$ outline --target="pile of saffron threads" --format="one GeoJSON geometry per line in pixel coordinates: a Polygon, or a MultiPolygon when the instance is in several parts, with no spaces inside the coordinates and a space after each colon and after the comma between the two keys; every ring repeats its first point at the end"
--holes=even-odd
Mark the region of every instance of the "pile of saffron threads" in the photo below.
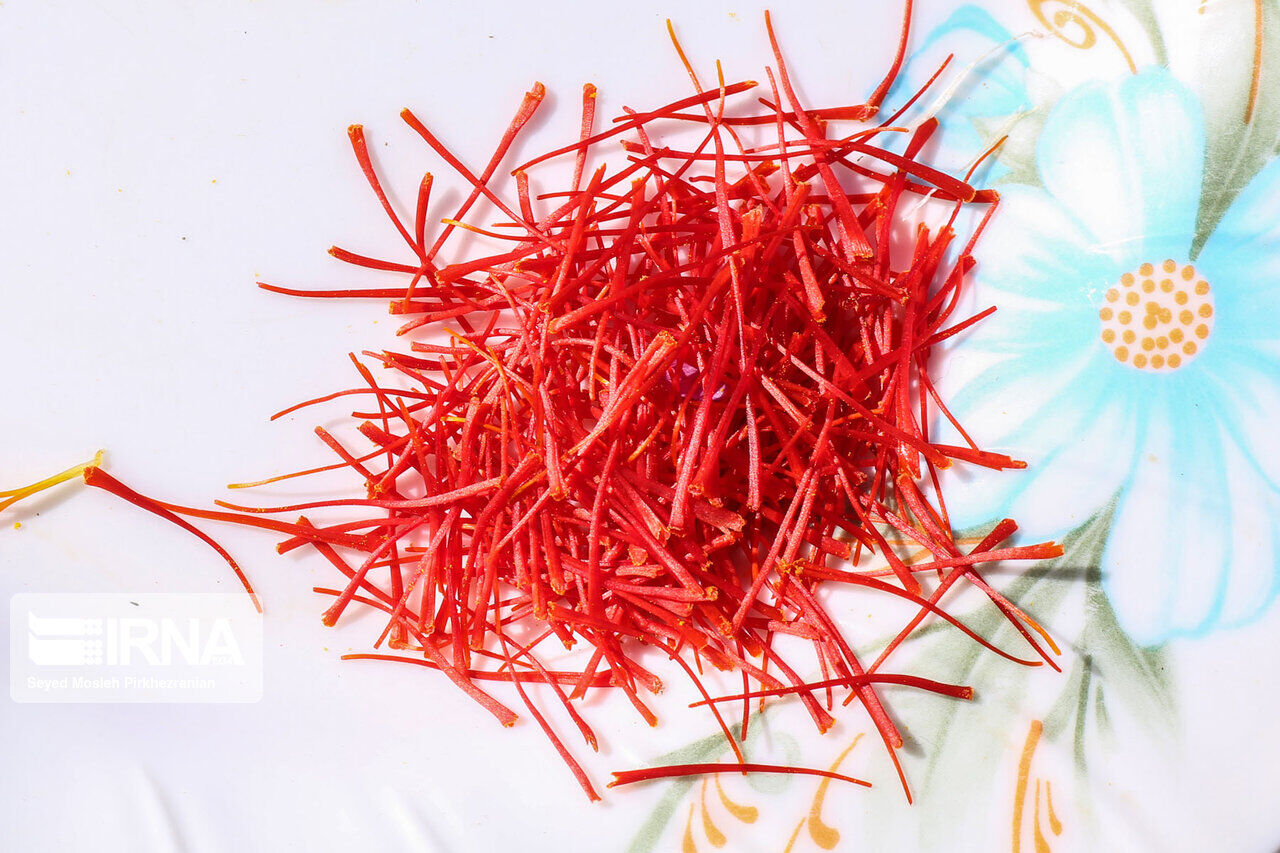
{"type": "Polygon", "coordinates": [[[253,593],[235,561],[187,518],[251,524],[286,536],[278,551],[313,548],[342,576],[322,619],[331,627],[357,608],[374,608],[388,617],[373,652],[348,658],[400,661],[437,671],[508,727],[518,716],[495,692],[508,690],[539,724],[589,797],[599,799],[593,783],[525,686],[545,684],[588,746],[597,744],[579,701],[599,690],[620,691],[650,725],[661,665],[695,683],[737,763],[650,768],[615,774],[614,785],[662,777],[726,771],[811,773],[860,782],[828,771],[747,763],[741,750],[753,698],[794,696],[821,732],[833,725],[837,698],[863,706],[911,796],[897,754],[904,740],[877,687],[901,684],[964,700],[972,690],[886,669],[887,658],[928,618],[946,620],[993,653],[1025,665],[1053,664],[1054,643],[1034,621],[984,580],[978,568],[998,561],[1047,559],[1062,553],[1054,543],[1012,548],[1013,521],[1002,521],[971,549],[956,543],[937,472],[956,463],[1000,469],[1022,464],[977,447],[940,399],[930,374],[936,346],[988,315],[958,316],[978,235],[996,208],[997,194],[931,167],[921,156],[938,122],[896,125],[903,111],[879,120],[880,105],[902,66],[910,18],[908,2],[898,53],[887,76],[865,105],[811,110],[799,102],[766,15],[775,64],[765,82],[703,83],[671,34],[695,91],[662,107],[622,115],[597,131],[595,87],[584,87],[580,137],[514,168],[514,198],[490,187],[514,142],[545,98],[540,83],[528,92],[485,166],[473,171],[407,109],[401,117],[470,190],[446,219],[431,211],[432,174],[422,178],[413,215],[403,217],[381,187],[360,125],[349,129],[356,160],[407,249],[402,260],[381,260],[334,247],[334,258],[387,274],[388,286],[373,289],[301,290],[262,284],[269,291],[310,298],[390,300],[408,349],[351,356],[363,384],[300,405],[355,395],[369,402],[353,419],[362,449],[315,429],[339,461],[308,472],[344,469],[363,485],[367,496],[272,507],[191,508],[144,498],[93,464],[84,469],[85,480],[185,527],[219,550],[253,593]],[[819,590],[841,584],[883,600],[906,600],[915,614],[873,660],[862,658],[819,590]],[[996,647],[945,610],[961,586],[979,589],[1027,641],[1026,658],[996,647]],[[698,675],[708,666],[741,674],[742,693],[713,698],[698,675]],[[450,238],[469,229],[502,243],[501,252],[454,256],[450,238]],[[535,166],[572,162],[572,179],[556,191],[534,194],[535,166]],[[552,670],[547,650],[588,649],[580,670],[552,670]],[[932,442],[935,422],[945,417],[966,440],[961,447],[932,442]],[[316,525],[300,513],[337,507],[350,518],[316,525]],[[925,201],[950,212],[930,228],[915,215],[925,201]],[[774,648],[780,634],[803,640],[804,659],[774,648]],[[981,211],[967,241],[955,232],[967,207],[981,211]],[[500,211],[497,224],[467,221],[476,205],[500,211]],[[719,707],[727,701],[741,705],[737,738],[719,707]],[[926,557],[909,562],[893,546],[903,541],[926,557]]]}

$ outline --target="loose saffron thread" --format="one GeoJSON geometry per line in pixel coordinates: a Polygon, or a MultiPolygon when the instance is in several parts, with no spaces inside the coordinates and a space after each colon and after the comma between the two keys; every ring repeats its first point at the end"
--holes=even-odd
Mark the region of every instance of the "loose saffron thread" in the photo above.
{"type": "Polygon", "coordinates": [[[733,772],[785,775],[804,775],[845,782],[864,787],[872,787],[870,782],[828,770],[813,768],[751,763],[744,764],[720,763],[690,764],[645,768],[634,770],[613,772],[614,780],[608,784],[609,788],[653,780],[733,772]]]}

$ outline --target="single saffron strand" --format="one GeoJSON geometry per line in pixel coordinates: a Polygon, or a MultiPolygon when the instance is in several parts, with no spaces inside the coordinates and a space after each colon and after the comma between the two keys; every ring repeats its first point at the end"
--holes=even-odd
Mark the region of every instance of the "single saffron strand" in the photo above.
{"type": "Polygon", "coordinates": [[[752,773],[817,776],[869,788],[873,785],[868,781],[823,769],[752,763],[741,764],[727,763],[707,763],[664,766],[613,772],[615,780],[609,783],[610,788],[657,779],[674,778],[733,772],[739,772],[744,775],[752,773]]]}
{"type": "Polygon", "coordinates": [[[244,572],[234,559],[222,546],[201,530],[157,502],[136,492],[95,465],[83,468],[82,472],[85,484],[102,489],[166,520],[189,532],[206,543],[230,566],[251,599],[258,612],[262,613],[262,606],[257,595],[244,572]]]}

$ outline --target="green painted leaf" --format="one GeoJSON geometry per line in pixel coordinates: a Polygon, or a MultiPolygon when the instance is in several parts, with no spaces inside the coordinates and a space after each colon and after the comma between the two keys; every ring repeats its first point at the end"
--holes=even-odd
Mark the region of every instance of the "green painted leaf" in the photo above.
{"type": "Polygon", "coordinates": [[[1086,598],[1087,617],[1086,626],[1080,640],[1080,646],[1089,652],[1100,690],[1106,691],[1111,698],[1120,700],[1128,710],[1137,712],[1153,723],[1152,733],[1169,733],[1177,714],[1167,653],[1163,648],[1150,649],[1137,646],[1122,629],[1098,581],[1090,583],[1086,598]]]}
{"type": "Polygon", "coordinates": [[[1008,137],[998,153],[998,162],[1010,171],[1000,177],[997,184],[1023,184],[1033,186],[1042,186],[1036,164],[1036,143],[1053,104],[1042,104],[1013,118],[1005,117],[991,119],[973,118],[973,126],[987,146],[994,144],[1002,135],[1008,137]]]}
{"type": "MultiPolygon", "coordinates": [[[[627,853],[651,853],[656,849],[666,827],[696,781],[694,777],[685,777],[672,782],[657,805],[639,829],[627,849],[627,853]]],[[[672,752],[667,753],[654,762],[655,766],[674,764],[707,763],[713,762],[729,749],[722,733],[716,733],[672,752]]],[[[735,726],[730,728],[736,738],[740,727],[735,726]]]]}
{"type": "MultiPolygon", "coordinates": [[[[1057,559],[1041,563],[1005,588],[1005,595],[1041,619],[1049,621],[1075,586],[1088,582],[1096,574],[1111,526],[1113,511],[1109,507],[1063,538],[1064,554],[1057,559]]],[[[941,648],[930,650],[929,659],[964,648],[962,667],[945,676],[960,683],[974,683],[976,691],[984,684],[1001,683],[1000,707],[1010,715],[1022,711],[1023,686],[1014,682],[1025,681],[1026,671],[1021,678],[1009,675],[1009,663],[970,643],[962,643],[953,628],[948,625],[941,637],[941,648]]],[[[973,712],[960,703],[952,703],[939,731],[939,742],[933,750],[926,779],[948,776],[944,766],[954,760],[947,740],[962,715],[990,715],[991,707],[973,712]]],[[[1025,652],[1025,644],[1003,615],[992,608],[977,619],[966,620],[976,631],[1004,648],[1025,652]]],[[[1074,693],[1072,684],[1080,677],[1072,673],[1063,695],[1074,693]]]]}
{"type": "MultiPolygon", "coordinates": [[[[685,777],[672,780],[658,803],[638,830],[627,848],[627,853],[652,853],[657,849],[667,827],[695,784],[700,780],[696,777],[685,777]]],[[[712,763],[722,759],[730,751],[722,732],[718,732],[658,757],[653,763],[654,766],[681,764],[712,763]]],[[[799,749],[794,738],[784,732],[769,732],[770,717],[767,711],[752,713],[749,723],[749,734],[742,748],[750,761],[753,749],[760,746],[762,741],[779,747],[785,756],[781,763],[796,764],[799,760],[799,749]]],[[[757,790],[766,793],[776,793],[792,785],[792,776],[771,777],[765,776],[760,778],[752,777],[747,781],[757,790]]],[[[730,732],[740,741],[741,723],[730,725],[730,732]]]]}
{"type": "Polygon", "coordinates": [[[1254,67],[1255,6],[1253,0],[1214,0],[1200,17],[1199,50],[1192,82],[1204,107],[1207,139],[1207,148],[1203,189],[1192,256],[1197,256],[1235,198],[1273,155],[1280,140],[1280,7],[1275,0],[1264,0],[1264,33],[1260,85],[1251,121],[1245,122],[1254,67]]]}
{"type": "Polygon", "coordinates": [[[1162,32],[1159,25],[1155,10],[1154,0],[1120,0],[1120,4],[1127,8],[1143,27],[1151,46],[1156,63],[1160,65],[1168,65],[1168,55],[1162,32]]]}
{"type": "MultiPolygon", "coordinates": [[[[948,840],[973,829],[968,823],[982,820],[983,811],[973,809],[974,797],[984,798],[986,793],[973,789],[974,780],[999,778],[1009,757],[994,745],[1006,742],[1011,730],[1027,726],[1029,680],[1043,670],[1025,668],[998,657],[972,643],[944,622],[940,627],[929,626],[919,633],[912,666],[926,676],[974,686],[976,695],[972,703],[949,701],[925,694],[906,694],[894,707],[909,726],[910,739],[921,746],[926,757],[924,773],[919,776],[918,805],[933,816],[921,824],[913,844],[947,850],[948,840]]],[[[1080,605],[1082,590],[1096,577],[1111,526],[1114,508],[1109,506],[1063,538],[1064,555],[1036,565],[1003,588],[1003,593],[1050,627],[1067,614],[1066,607],[1080,605]]],[[[1075,667],[1060,677],[1061,693],[1045,724],[1045,734],[1075,734],[1082,695],[1087,699],[1097,693],[1077,661],[1075,667]]],[[[1026,654],[1026,642],[994,607],[963,618],[977,632],[1016,654],[1026,654]]],[[[908,839],[894,839],[900,847],[908,839]]]]}

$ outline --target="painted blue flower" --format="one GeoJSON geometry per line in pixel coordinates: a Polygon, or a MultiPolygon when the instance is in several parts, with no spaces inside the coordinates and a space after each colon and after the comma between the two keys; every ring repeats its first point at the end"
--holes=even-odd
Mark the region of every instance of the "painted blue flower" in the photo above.
{"type": "Polygon", "coordinates": [[[1031,463],[1027,472],[977,476],[959,488],[966,504],[955,517],[957,524],[976,523],[1004,511],[1035,536],[1059,535],[1108,507],[1114,521],[1103,560],[1103,586],[1124,629],[1140,644],[1149,645],[1252,621],[1280,592],[1280,457],[1275,438],[1280,416],[1280,161],[1272,161],[1237,198],[1196,258],[1191,256],[1204,169],[1205,137],[1201,107],[1189,90],[1161,68],[1115,82],[1088,84],[1063,97],[1049,116],[1035,153],[1043,188],[1014,187],[1003,191],[1004,203],[981,247],[977,299],[1000,306],[996,314],[956,347],[947,384],[981,444],[1012,452],[1031,463]]]}
{"type": "MultiPolygon", "coordinates": [[[[934,160],[952,171],[965,169],[987,147],[974,122],[1016,115],[1032,107],[1025,81],[1029,60],[1024,47],[987,10],[967,3],[955,10],[942,24],[931,30],[917,50],[913,52],[901,76],[887,98],[890,106],[904,103],[921,89],[949,56],[954,56],[944,73],[903,118],[907,122],[923,117],[941,95],[955,85],[952,96],[938,114],[946,141],[934,160]]],[[[988,180],[998,177],[995,171],[985,175],[988,180]]],[[[993,159],[988,168],[998,169],[993,159]]]]}

